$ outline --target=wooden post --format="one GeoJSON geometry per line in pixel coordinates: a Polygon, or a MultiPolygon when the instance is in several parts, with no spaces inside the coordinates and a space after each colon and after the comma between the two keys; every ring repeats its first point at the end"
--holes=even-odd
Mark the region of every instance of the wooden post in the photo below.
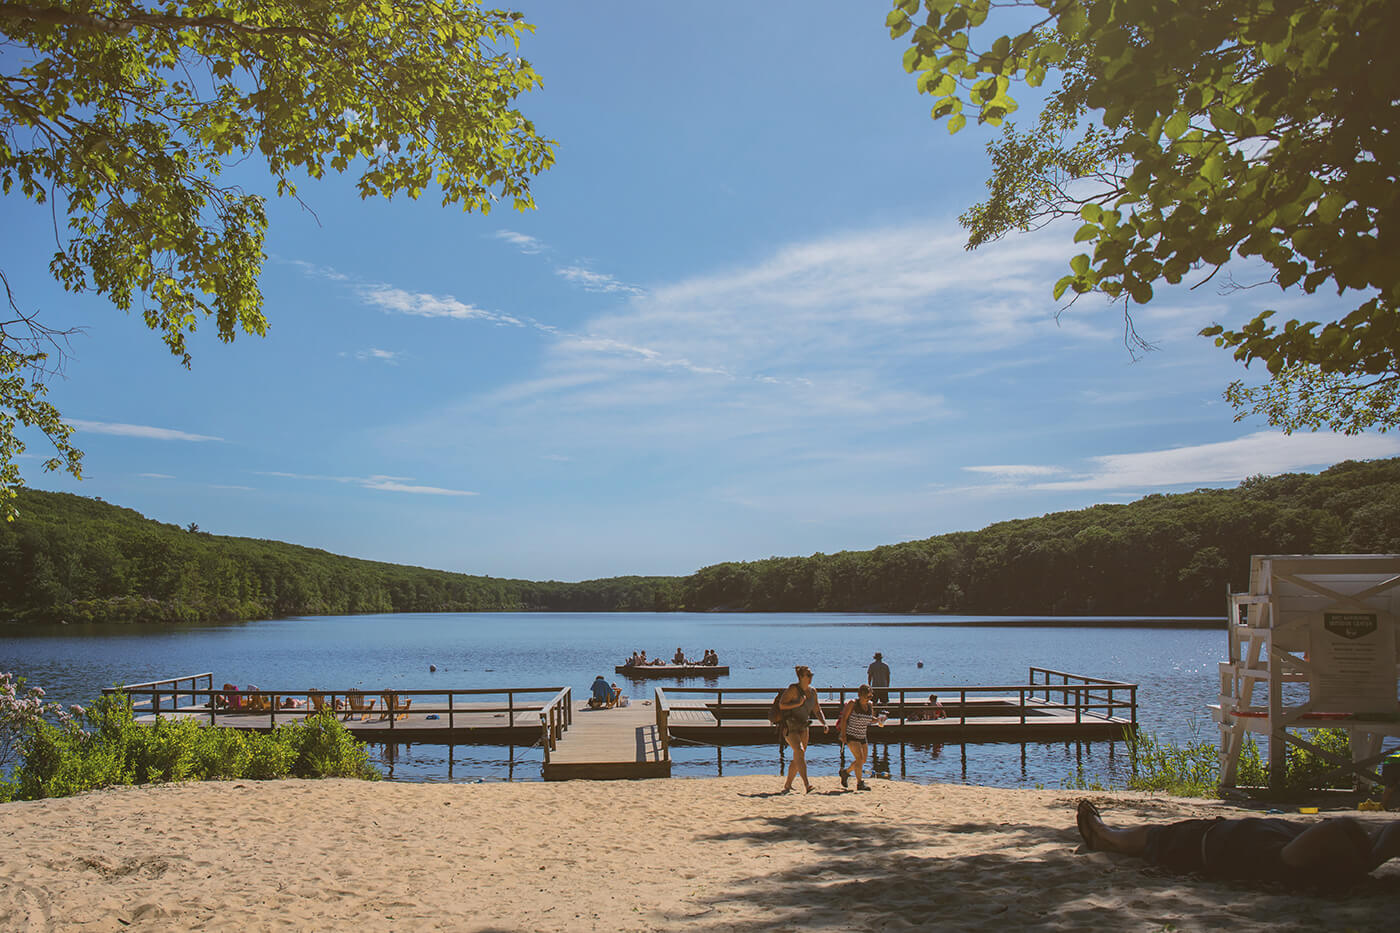
{"type": "Polygon", "coordinates": [[[960,725],[965,727],[966,721],[966,690],[960,690],[960,725]]]}
{"type": "Polygon", "coordinates": [[[715,715],[717,727],[718,726],[722,725],[723,717],[723,693],[722,688],[716,691],[717,698],[715,715]]]}
{"type": "Polygon", "coordinates": [[[1020,724],[1024,725],[1026,721],[1026,692],[1024,688],[1021,688],[1019,692],[1020,696],[1019,702],[1020,704],[1020,724]]]}
{"type": "Polygon", "coordinates": [[[1075,694],[1075,721],[1076,725],[1081,724],[1084,703],[1083,702],[1084,696],[1082,690],[1076,689],[1075,694]]]}
{"type": "Polygon", "coordinates": [[[514,724],[514,710],[513,701],[514,691],[508,689],[507,693],[508,711],[508,723],[512,728],[514,724]]]}
{"type": "MultiPolygon", "coordinates": [[[[455,727],[454,710],[454,693],[450,692],[448,694],[449,729],[450,733],[455,727]]],[[[451,755],[451,749],[449,755],[449,776],[450,778],[451,755]]],[[[513,727],[513,712],[511,715],[510,726],[513,727]]]]}

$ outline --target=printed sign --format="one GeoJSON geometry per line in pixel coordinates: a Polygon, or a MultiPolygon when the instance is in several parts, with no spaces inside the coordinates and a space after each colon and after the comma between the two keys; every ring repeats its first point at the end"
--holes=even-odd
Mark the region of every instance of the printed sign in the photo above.
{"type": "Polygon", "coordinates": [[[1311,618],[1309,659],[1311,666],[1310,696],[1315,711],[1371,714],[1394,714],[1400,707],[1397,696],[1395,620],[1387,613],[1356,611],[1319,612],[1311,618]]]}
{"type": "Polygon", "coordinates": [[[1324,627],[1333,634],[1348,639],[1357,639],[1371,634],[1377,630],[1378,624],[1378,617],[1376,613],[1343,613],[1329,612],[1324,614],[1324,627]]]}

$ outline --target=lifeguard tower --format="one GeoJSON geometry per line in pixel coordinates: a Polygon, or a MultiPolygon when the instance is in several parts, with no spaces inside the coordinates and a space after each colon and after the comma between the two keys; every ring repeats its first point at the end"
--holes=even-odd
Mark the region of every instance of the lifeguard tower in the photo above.
{"type": "Polygon", "coordinates": [[[1280,789],[1285,777],[1285,749],[1290,744],[1308,750],[1337,766],[1331,776],[1353,775],[1355,781],[1380,783],[1376,770],[1384,738],[1400,736],[1400,704],[1397,700],[1397,619],[1400,615],[1400,555],[1257,555],[1252,557],[1249,592],[1229,594],[1228,660],[1220,665],[1220,705],[1211,709],[1220,729],[1221,787],[1235,787],[1239,757],[1246,734],[1268,735],[1269,786],[1280,789]],[[1343,727],[1349,733],[1352,761],[1331,755],[1289,730],[1343,727]]]}

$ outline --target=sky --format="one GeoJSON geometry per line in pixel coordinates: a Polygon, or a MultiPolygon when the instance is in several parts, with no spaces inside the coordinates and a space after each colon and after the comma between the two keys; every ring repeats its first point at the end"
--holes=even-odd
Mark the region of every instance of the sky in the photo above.
{"type": "Polygon", "coordinates": [[[1215,285],[1164,287],[1133,318],[1155,350],[1135,357],[1124,345],[1122,308],[1091,297],[1062,312],[1050,292],[1075,252],[1071,229],[1052,227],[967,252],[956,215],[983,197],[992,129],[972,126],[955,136],[933,121],[883,24],[887,4],[816,0],[754,4],[727,1],[703,4],[517,3],[538,29],[521,47],[545,81],[520,107],[557,146],[557,165],[533,184],[538,210],[467,214],[435,198],[360,201],[351,176],[299,183],[303,205],[276,198],[268,178],[245,163],[230,177],[270,197],[263,288],[269,335],[220,344],[209,322],[191,339],[192,369],[184,370],[142,322],[92,295],[67,295],[45,271],[56,244],[50,210],[5,197],[0,247],[16,299],[51,325],[83,328],[51,393],[86,454],[83,481],[40,470],[46,442],[34,435],[20,466],[28,485],[92,496],[204,532],[281,540],[359,557],[502,577],[573,580],[628,574],[685,574],[719,561],[856,550],[1104,502],[1237,483],[1247,475],[1319,470],[1339,461],[1400,455],[1394,435],[1279,434],[1258,418],[1237,422],[1221,391],[1247,371],[1197,332],[1211,323],[1239,324],[1267,306],[1286,316],[1328,320],[1349,306],[1332,297],[1261,288],[1224,294],[1215,285]]]}

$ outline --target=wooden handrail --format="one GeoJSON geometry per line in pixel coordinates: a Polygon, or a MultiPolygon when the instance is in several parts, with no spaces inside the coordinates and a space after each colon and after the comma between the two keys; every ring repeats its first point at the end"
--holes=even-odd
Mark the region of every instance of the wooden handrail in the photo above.
{"type": "Polygon", "coordinates": [[[564,687],[559,690],[539,712],[542,731],[542,743],[545,764],[549,764],[551,753],[557,746],[558,739],[572,722],[572,692],[570,687],[564,687]]]}
{"type": "Polygon", "coordinates": [[[657,731],[662,745],[663,760],[669,761],[669,717],[670,711],[669,702],[663,689],[658,685],[655,689],[655,696],[654,700],[657,731]]]}

